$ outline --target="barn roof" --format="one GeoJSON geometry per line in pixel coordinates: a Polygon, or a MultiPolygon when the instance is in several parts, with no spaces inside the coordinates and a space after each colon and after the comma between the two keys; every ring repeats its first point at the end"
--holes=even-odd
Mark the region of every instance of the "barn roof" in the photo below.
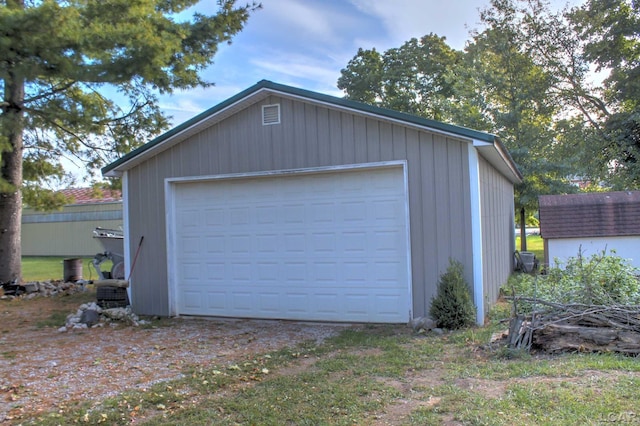
{"type": "Polygon", "coordinates": [[[197,133],[254,104],[263,100],[271,95],[275,95],[349,111],[353,113],[417,127],[429,131],[447,135],[470,141],[487,160],[513,183],[521,182],[522,176],[509,153],[495,135],[420,117],[328,95],[276,83],[267,80],[263,80],[161,135],[103,168],[102,175],[111,177],[120,176],[127,170],[197,133]]]}
{"type": "Polygon", "coordinates": [[[588,193],[561,195],[545,195],[539,197],[540,228],[542,237],[548,239],[590,237],[625,236],[640,235],[640,191],[619,191],[621,192],[588,193]]]}

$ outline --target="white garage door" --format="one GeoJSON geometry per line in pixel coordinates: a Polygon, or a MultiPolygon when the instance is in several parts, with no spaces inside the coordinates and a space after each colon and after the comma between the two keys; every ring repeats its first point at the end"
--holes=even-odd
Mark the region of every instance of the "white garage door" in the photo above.
{"type": "Polygon", "coordinates": [[[175,244],[172,287],[177,314],[280,319],[403,323],[409,319],[410,296],[406,202],[402,167],[337,172],[208,181],[174,184],[173,211],[175,223],[173,230],[175,244]]]}

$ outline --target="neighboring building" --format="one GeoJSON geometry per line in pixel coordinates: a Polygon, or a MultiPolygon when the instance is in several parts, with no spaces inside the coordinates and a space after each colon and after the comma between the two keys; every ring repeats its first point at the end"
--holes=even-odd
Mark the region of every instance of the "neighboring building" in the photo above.
{"type": "Polygon", "coordinates": [[[587,257],[606,251],[615,250],[618,256],[630,259],[633,266],[640,268],[640,191],[624,191],[622,192],[588,193],[561,195],[547,195],[539,197],[539,207],[541,235],[544,240],[545,264],[554,265],[556,259],[563,263],[570,257],[576,257],[580,251],[587,257]]]}
{"type": "Polygon", "coordinates": [[[120,191],[114,191],[102,190],[100,194],[91,188],[78,188],[62,190],[65,195],[73,197],[73,201],[58,211],[48,212],[38,212],[25,205],[22,218],[22,256],[31,256],[89,257],[105,251],[102,245],[93,238],[93,230],[97,227],[120,229],[123,224],[122,197],[120,191]]]}
{"type": "Polygon", "coordinates": [[[454,258],[462,263],[478,309],[479,323],[512,271],[514,246],[513,187],[522,177],[496,136],[263,80],[248,89],[180,125],[104,168],[103,175],[123,177],[126,275],[136,259],[130,287],[133,309],[140,314],[169,315],[196,315],[326,321],[403,323],[413,317],[427,316],[440,277],[454,258]]]}

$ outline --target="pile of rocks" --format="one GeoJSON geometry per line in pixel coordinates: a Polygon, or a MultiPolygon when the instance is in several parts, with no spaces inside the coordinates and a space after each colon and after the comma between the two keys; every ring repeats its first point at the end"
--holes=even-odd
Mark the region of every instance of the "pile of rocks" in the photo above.
{"type": "Polygon", "coordinates": [[[3,284],[0,291],[0,297],[5,298],[21,297],[30,298],[41,296],[69,295],[78,292],[85,291],[87,282],[83,280],[72,282],[67,282],[60,280],[50,280],[48,281],[37,281],[18,284],[10,283],[3,284]]]}
{"type": "Polygon", "coordinates": [[[141,319],[133,312],[129,306],[125,308],[117,308],[103,309],[94,302],[81,305],[77,311],[67,317],[65,326],[57,330],[60,332],[65,332],[69,330],[102,327],[106,324],[114,324],[114,322],[122,322],[133,326],[137,326],[147,324],[147,321],[141,319]]]}

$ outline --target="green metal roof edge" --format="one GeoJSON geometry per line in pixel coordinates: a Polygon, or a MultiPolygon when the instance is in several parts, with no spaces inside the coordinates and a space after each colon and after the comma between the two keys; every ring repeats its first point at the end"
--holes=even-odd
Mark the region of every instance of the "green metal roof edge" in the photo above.
{"type": "Polygon", "coordinates": [[[491,143],[498,142],[495,135],[463,127],[445,123],[417,116],[346,99],[272,82],[268,80],[261,81],[175,127],[102,168],[100,172],[104,175],[121,165],[188,128],[260,90],[267,89],[351,109],[438,130],[468,138],[479,140],[491,143]]]}
{"type": "Polygon", "coordinates": [[[259,84],[264,84],[264,87],[274,90],[311,99],[373,114],[439,130],[455,134],[466,137],[493,143],[495,139],[495,135],[463,127],[445,123],[394,110],[378,107],[352,100],[337,97],[307,90],[279,84],[266,80],[262,80],[259,84]]]}

